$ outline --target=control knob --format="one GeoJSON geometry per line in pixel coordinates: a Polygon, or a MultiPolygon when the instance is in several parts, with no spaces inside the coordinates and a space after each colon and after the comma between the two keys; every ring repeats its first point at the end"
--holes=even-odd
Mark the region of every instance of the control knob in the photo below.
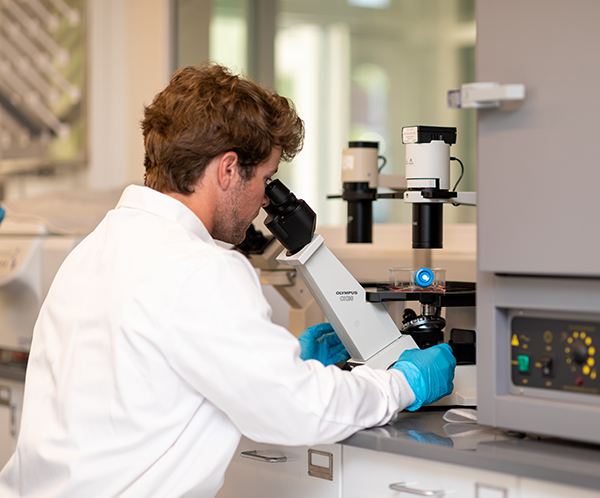
{"type": "Polygon", "coordinates": [[[582,340],[574,340],[572,347],[572,357],[575,362],[580,365],[587,361],[588,355],[588,348],[582,340]]]}

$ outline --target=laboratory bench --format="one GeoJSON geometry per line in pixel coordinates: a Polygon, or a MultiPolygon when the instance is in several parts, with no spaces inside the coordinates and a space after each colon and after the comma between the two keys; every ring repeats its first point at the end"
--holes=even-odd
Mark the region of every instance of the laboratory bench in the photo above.
{"type": "Polygon", "coordinates": [[[286,447],[256,443],[243,437],[226,475],[224,486],[216,497],[221,498],[239,497],[290,498],[311,497],[364,498],[424,496],[467,498],[583,498],[600,497],[600,446],[575,443],[552,438],[525,436],[482,426],[461,420],[449,422],[444,419],[446,409],[401,413],[394,423],[360,432],[340,443],[310,447],[286,447]]]}

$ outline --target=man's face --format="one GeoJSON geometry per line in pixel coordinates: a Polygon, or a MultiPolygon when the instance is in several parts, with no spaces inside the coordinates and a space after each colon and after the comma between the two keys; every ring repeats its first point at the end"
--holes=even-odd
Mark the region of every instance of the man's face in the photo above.
{"type": "Polygon", "coordinates": [[[267,206],[269,202],[265,194],[266,183],[277,171],[282,151],[276,147],[267,161],[257,166],[253,176],[248,180],[244,180],[238,173],[235,184],[229,192],[225,203],[219,211],[218,219],[214,223],[212,235],[215,239],[234,244],[239,244],[244,240],[247,229],[258,214],[261,207],[267,206]]]}

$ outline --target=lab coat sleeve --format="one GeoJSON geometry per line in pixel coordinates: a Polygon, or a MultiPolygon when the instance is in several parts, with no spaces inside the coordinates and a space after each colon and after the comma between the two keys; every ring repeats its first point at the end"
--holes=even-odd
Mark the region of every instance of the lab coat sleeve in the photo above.
{"type": "Polygon", "coordinates": [[[191,273],[175,298],[169,323],[168,339],[165,343],[166,356],[173,369],[206,399],[222,410],[245,436],[257,441],[291,445],[303,445],[340,441],[361,429],[387,423],[399,411],[414,402],[414,395],[401,373],[360,367],[348,372],[333,366],[325,367],[315,360],[301,361],[299,343],[293,335],[270,321],[271,310],[263,295],[255,272],[246,259],[236,253],[226,253],[202,264],[191,273]]]}

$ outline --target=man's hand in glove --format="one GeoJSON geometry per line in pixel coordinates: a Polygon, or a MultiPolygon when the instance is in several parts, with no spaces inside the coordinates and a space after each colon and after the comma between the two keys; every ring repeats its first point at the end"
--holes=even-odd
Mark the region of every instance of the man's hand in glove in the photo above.
{"type": "Polygon", "coordinates": [[[404,351],[396,362],[391,368],[402,372],[415,395],[416,400],[406,410],[415,411],[423,405],[430,404],[451,393],[453,389],[453,381],[456,361],[448,344],[441,344],[423,350],[417,349],[412,349],[404,351]]]}
{"type": "Polygon", "coordinates": [[[301,357],[303,360],[314,359],[319,361],[325,366],[337,363],[349,359],[349,355],[332,327],[329,323],[322,323],[313,326],[304,331],[299,338],[301,349],[301,357]]]}

